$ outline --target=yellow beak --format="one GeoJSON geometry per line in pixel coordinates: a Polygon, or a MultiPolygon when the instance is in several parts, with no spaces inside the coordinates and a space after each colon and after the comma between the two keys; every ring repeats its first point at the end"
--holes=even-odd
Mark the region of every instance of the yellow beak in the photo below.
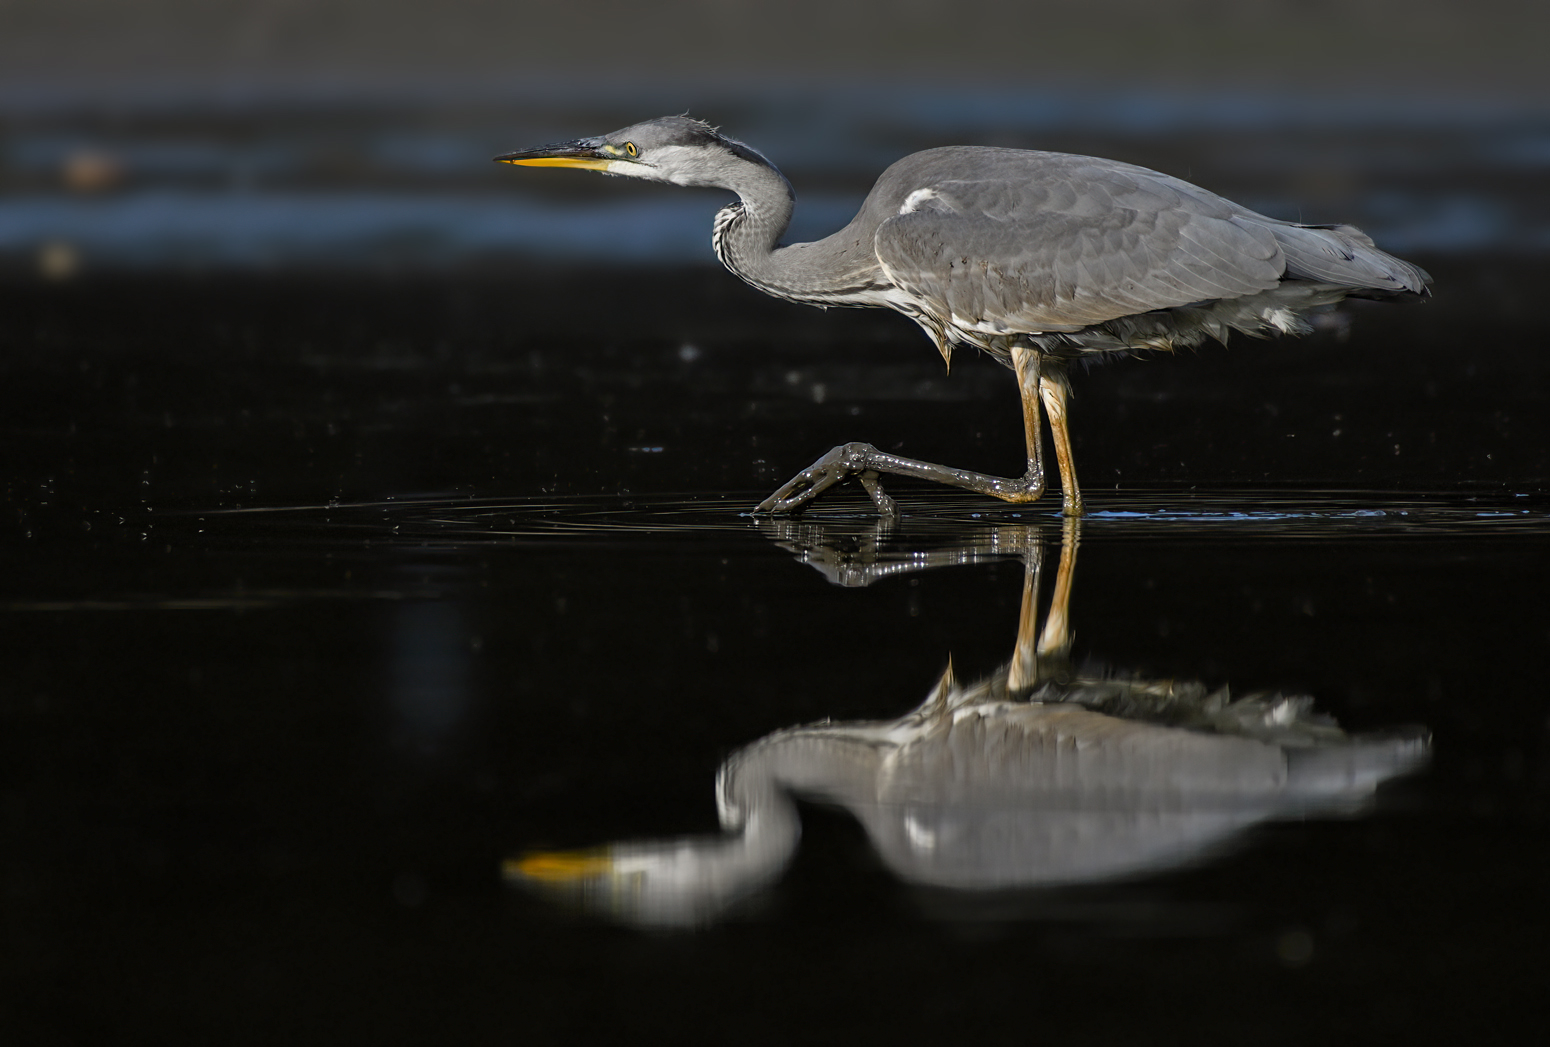
{"type": "Polygon", "coordinates": [[[545,167],[564,167],[597,170],[607,170],[609,161],[583,157],[549,156],[547,157],[517,158],[497,157],[497,162],[524,166],[545,167]]]}
{"type": "Polygon", "coordinates": [[[503,864],[503,875],[510,879],[522,879],[547,883],[566,883],[603,876],[612,870],[613,864],[606,848],[577,851],[533,852],[516,859],[508,859],[503,864]]]}
{"type": "Polygon", "coordinates": [[[603,171],[607,170],[610,163],[623,158],[603,149],[604,142],[599,139],[586,139],[548,145],[533,149],[516,151],[495,157],[495,161],[523,166],[548,167],[564,167],[603,171]]]}

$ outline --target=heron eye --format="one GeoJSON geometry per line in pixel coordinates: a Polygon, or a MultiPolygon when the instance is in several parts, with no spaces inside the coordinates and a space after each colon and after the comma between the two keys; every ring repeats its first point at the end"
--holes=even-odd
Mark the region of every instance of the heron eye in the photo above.
{"type": "Polygon", "coordinates": [[[634,157],[638,155],[638,151],[636,145],[632,142],[626,142],[624,146],[625,151],[630,157],[634,157]]]}

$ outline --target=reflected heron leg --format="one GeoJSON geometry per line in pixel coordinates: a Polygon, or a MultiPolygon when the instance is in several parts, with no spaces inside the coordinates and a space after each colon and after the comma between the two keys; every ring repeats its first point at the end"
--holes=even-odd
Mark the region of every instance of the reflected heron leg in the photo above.
{"type": "Polygon", "coordinates": [[[1038,602],[1042,570],[1042,548],[1036,544],[1025,553],[1024,586],[1020,608],[1018,629],[1013,656],[1007,668],[1007,689],[1014,695],[1030,690],[1041,682],[1046,661],[1061,662],[1068,654],[1072,640],[1069,612],[1077,550],[1081,529],[1080,518],[1068,518],[1063,521],[1060,553],[1054,588],[1042,632],[1038,627],[1038,602]]]}
{"type": "Polygon", "coordinates": [[[1036,536],[1035,543],[1024,554],[1024,577],[1017,632],[1013,655],[1007,667],[1007,689],[1015,696],[1039,683],[1039,646],[1035,641],[1038,624],[1038,594],[1041,587],[1042,563],[1042,544],[1036,536]]]}
{"type": "MultiPolygon", "coordinates": [[[[946,484],[1021,505],[1035,501],[1044,494],[1045,482],[1041,448],[1041,397],[1062,411],[1056,437],[1063,478],[1069,469],[1070,446],[1064,428],[1064,370],[1056,371],[1049,395],[1044,392],[1042,353],[1028,347],[1014,347],[1010,350],[1018,381],[1024,421],[1028,462],[1026,474],[1019,478],[1003,478],[907,458],[880,451],[871,444],[856,442],[838,445],[786,483],[757,506],[755,514],[784,514],[798,511],[819,494],[854,474],[858,477],[880,513],[891,516],[897,512],[895,501],[884,493],[877,474],[886,473],[946,484]]],[[[1064,511],[1069,515],[1081,513],[1081,501],[1067,492],[1064,511]]]]}
{"type": "Polygon", "coordinates": [[[1063,657],[1068,653],[1072,640],[1069,611],[1077,553],[1081,531],[1080,517],[1068,517],[1063,521],[1061,551],[1054,590],[1042,633],[1037,646],[1039,657],[1054,656],[1063,657]]]}

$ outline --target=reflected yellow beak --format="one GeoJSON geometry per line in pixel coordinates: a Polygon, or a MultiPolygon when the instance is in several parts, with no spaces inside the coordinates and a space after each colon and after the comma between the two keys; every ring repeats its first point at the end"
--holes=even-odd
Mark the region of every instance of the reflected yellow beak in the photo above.
{"type": "Polygon", "coordinates": [[[505,860],[502,867],[503,877],[510,879],[517,878],[546,883],[560,884],[605,876],[613,870],[613,863],[607,849],[595,848],[581,851],[533,852],[518,858],[505,860]]]}

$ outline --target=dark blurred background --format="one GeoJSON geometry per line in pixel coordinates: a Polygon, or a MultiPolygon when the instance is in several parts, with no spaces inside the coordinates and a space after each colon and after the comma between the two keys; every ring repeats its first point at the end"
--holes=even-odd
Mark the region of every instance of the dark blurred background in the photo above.
{"type": "Polygon", "coordinates": [[[823,235],[841,223],[885,164],[916,148],[949,143],[987,143],[1104,153],[1187,177],[1280,217],[1357,222],[1397,253],[1550,250],[1550,207],[1536,190],[1550,165],[1550,73],[1543,59],[1550,13],[1531,3],[1358,0],[1029,3],[1009,0],[761,3],[733,0],[658,3],[290,0],[10,0],[0,5],[0,257],[8,270],[62,278],[112,268],[270,271],[300,266],[379,271],[493,264],[514,259],[711,263],[707,222],[720,196],[495,167],[488,158],[507,149],[609,130],[645,117],[686,110],[763,149],[792,177],[802,198],[792,239],[823,235]]]}

